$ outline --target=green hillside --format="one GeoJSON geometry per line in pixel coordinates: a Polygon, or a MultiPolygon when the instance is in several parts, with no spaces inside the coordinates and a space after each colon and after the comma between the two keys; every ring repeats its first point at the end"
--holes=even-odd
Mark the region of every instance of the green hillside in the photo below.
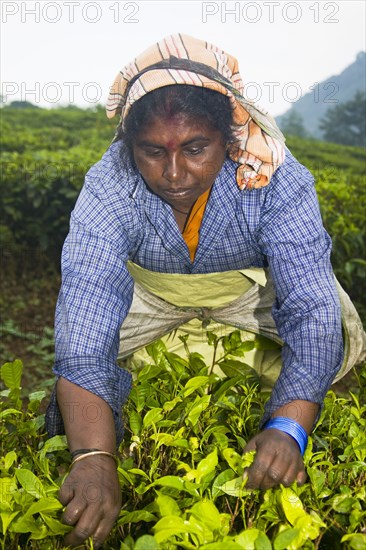
{"type": "MultiPolygon", "coordinates": [[[[349,65],[339,74],[330,76],[323,81],[314,84],[313,89],[294,102],[289,110],[275,119],[281,128],[288,114],[295,112],[301,116],[304,127],[307,133],[314,138],[322,139],[322,132],[319,127],[319,123],[326,113],[327,109],[339,105],[343,104],[353,99],[357,91],[365,92],[366,72],[366,52],[359,52],[354,62],[349,65]]],[[[324,57],[323,61],[326,66],[326,60],[327,52],[323,52],[324,57]]]]}
{"type": "Polygon", "coordinates": [[[287,146],[301,163],[308,167],[312,172],[316,179],[319,171],[325,171],[330,175],[337,171],[342,171],[346,172],[350,175],[354,175],[358,178],[363,178],[362,181],[365,182],[365,174],[366,152],[364,148],[340,145],[317,140],[299,138],[291,136],[287,138],[286,143],[287,146]]]}

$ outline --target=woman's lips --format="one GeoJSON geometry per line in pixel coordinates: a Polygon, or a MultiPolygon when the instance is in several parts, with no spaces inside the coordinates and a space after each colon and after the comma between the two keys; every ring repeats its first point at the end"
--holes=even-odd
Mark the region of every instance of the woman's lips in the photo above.
{"type": "Polygon", "coordinates": [[[190,195],[192,193],[193,189],[191,188],[185,189],[187,188],[183,189],[175,189],[177,190],[170,189],[166,189],[164,190],[164,194],[171,197],[179,198],[183,198],[190,195]]]}

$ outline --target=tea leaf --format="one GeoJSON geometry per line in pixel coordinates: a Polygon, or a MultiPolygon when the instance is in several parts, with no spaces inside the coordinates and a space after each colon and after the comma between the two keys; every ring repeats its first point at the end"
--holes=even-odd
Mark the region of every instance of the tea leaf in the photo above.
{"type": "Polygon", "coordinates": [[[208,372],[208,368],[203,358],[199,353],[195,352],[189,354],[189,366],[195,373],[199,373],[203,374],[208,372]]]}
{"type": "Polygon", "coordinates": [[[5,455],[4,459],[4,463],[5,469],[7,472],[15,461],[16,463],[17,458],[17,455],[15,451],[10,451],[5,455]]]}
{"type": "Polygon", "coordinates": [[[218,463],[217,449],[215,448],[213,452],[212,452],[206,457],[200,461],[197,467],[197,482],[199,483],[204,476],[214,471],[218,463]]]}
{"type": "Polygon", "coordinates": [[[16,510],[18,511],[10,511],[8,512],[4,511],[0,512],[0,516],[2,524],[2,534],[5,535],[8,528],[14,518],[20,514],[20,510],[16,510]]]}
{"type": "Polygon", "coordinates": [[[45,512],[45,511],[50,512],[56,511],[62,509],[63,507],[59,500],[54,498],[50,498],[44,497],[46,498],[42,498],[30,506],[24,515],[26,517],[36,514],[36,513],[45,512]]]}
{"type": "Polygon", "coordinates": [[[43,458],[47,453],[51,453],[57,451],[63,450],[68,448],[67,442],[65,436],[56,435],[56,436],[46,440],[45,443],[42,448],[40,453],[43,458]]]}
{"type": "Polygon", "coordinates": [[[166,412],[170,412],[174,409],[177,404],[182,402],[183,400],[182,398],[177,396],[173,400],[169,401],[166,401],[163,406],[163,410],[166,412]]]}
{"type": "Polygon", "coordinates": [[[151,481],[150,480],[147,474],[142,470],[138,468],[132,468],[128,470],[129,474],[133,474],[142,476],[143,477],[149,481],[151,481]]]}
{"type": "Polygon", "coordinates": [[[184,481],[181,477],[169,475],[164,477],[160,478],[151,484],[151,486],[160,486],[173,488],[178,490],[179,491],[184,490],[184,481]]]}
{"type": "Polygon", "coordinates": [[[27,517],[22,516],[11,523],[8,530],[17,533],[31,533],[31,538],[44,538],[47,534],[47,527],[41,522],[40,518],[34,520],[33,516],[27,517]]]}
{"type": "Polygon", "coordinates": [[[241,497],[247,494],[250,494],[250,491],[245,489],[245,482],[243,481],[243,477],[237,477],[230,480],[226,481],[221,485],[216,488],[228,495],[237,497],[241,497]]]}
{"type": "Polygon", "coordinates": [[[131,430],[134,435],[139,435],[141,431],[142,423],[141,415],[137,412],[137,411],[133,410],[129,413],[129,426],[131,430]]]}
{"type": "Polygon", "coordinates": [[[164,354],[166,353],[167,349],[164,343],[160,340],[158,340],[158,341],[154,343],[147,346],[146,345],[146,350],[148,354],[154,361],[156,365],[159,365],[160,361],[165,358],[164,354]]]}
{"type": "Polygon", "coordinates": [[[227,377],[233,378],[239,376],[243,379],[243,377],[249,376],[257,380],[259,380],[257,372],[253,368],[246,364],[242,362],[236,360],[230,359],[226,359],[219,362],[220,369],[224,372],[227,377]]]}
{"type": "Polygon", "coordinates": [[[201,534],[199,530],[194,526],[185,521],[181,517],[173,516],[167,516],[159,520],[153,528],[154,533],[154,537],[158,544],[168,539],[173,536],[183,533],[192,533],[197,535],[201,534]]]}
{"type": "Polygon", "coordinates": [[[58,535],[64,535],[69,532],[72,528],[71,526],[66,525],[60,521],[52,517],[47,515],[48,514],[41,513],[41,517],[48,527],[50,529],[51,533],[47,533],[48,535],[52,534],[53,536],[58,535]]]}
{"type": "Polygon", "coordinates": [[[207,343],[210,345],[215,345],[218,339],[218,336],[212,331],[207,331],[206,334],[207,339],[207,343]]]}
{"type": "Polygon", "coordinates": [[[43,486],[40,480],[34,473],[27,469],[20,469],[16,471],[16,476],[19,482],[26,492],[32,495],[36,498],[39,499],[46,496],[43,486]]]}
{"type": "Polygon", "coordinates": [[[153,536],[149,535],[142,535],[144,536],[138,538],[135,543],[134,547],[134,550],[160,550],[160,546],[159,545],[153,536]]]}
{"type": "Polygon", "coordinates": [[[206,376],[198,376],[192,378],[187,382],[183,391],[182,392],[183,397],[187,397],[192,394],[192,393],[198,389],[201,389],[205,387],[210,377],[206,376]]]}
{"type": "Polygon", "coordinates": [[[145,365],[140,371],[138,376],[139,382],[145,382],[151,379],[158,377],[158,376],[163,370],[162,368],[156,365],[145,365]]]}
{"type": "Polygon", "coordinates": [[[338,495],[332,499],[332,508],[336,511],[340,513],[345,514],[350,513],[354,507],[358,505],[358,501],[357,498],[352,497],[345,495],[338,495]]]}
{"type": "Polygon", "coordinates": [[[295,528],[299,529],[302,536],[305,541],[307,538],[314,539],[319,535],[319,529],[320,525],[316,522],[315,522],[313,517],[308,514],[297,519],[294,525],[295,528]]]}
{"type": "Polygon", "coordinates": [[[155,501],[159,509],[159,512],[162,517],[167,516],[180,516],[181,512],[179,507],[175,500],[169,496],[158,492],[158,496],[155,501]]]}
{"type": "Polygon", "coordinates": [[[361,533],[351,533],[353,534],[344,535],[341,540],[342,543],[347,542],[349,546],[352,550],[365,550],[366,548],[366,535],[361,533]]]}
{"type": "Polygon", "coordinates": [[[187,369],[188,365],[187,361],[175,353],[168,352],[165,354],[165,358],[166,358],[168,363],[179,377],[180,377],[187,373],[187,369]]]}
{"type": "Polygon", "coordinates": [[[212,486],[212,495],[213,499],[214,499],[221,494],[225,492],[220,488],[223,486],[229,481],[233,480],[235,476],[235,472],[231,469],[227,469],[220,473],[215,479],[212,486]]]}
{"type": "Polygon", "coordinates": [[[234,539],[243,549],[248,550],[272,550],[272,546],[270,541],[267,536],[263,532],[258,529],[254,528],[250,528],[242,532],[234,539]]]}
{"type": "Polygon", "coordinates": [[[8,389],[20,389],[22,371],[24,366],[20,360],[16,360],[11,363],[9,362],[2,365],[1,370],[1,377],[8,389]]]}
{"type": "Polygon", "coordinates": [[[243,377],[241,373],[240,375],[230,378],[227,380],[225,380],[219,384],[218,389],[214,391],[214,397],[216,401],[220,398],[219,397],[229,389],[239,384],[243,381],[243,377]]]}
{"type": "Polygon", "coordinates": [[[203,500],[197,503],[192,507],[190,511],[197,519],[202,521],[211,531],[219,530],[221,525],[221,515],[215,505],[211,501],[207,500],[203,500]]]}
{"type": "Polygon", "coordinates": [[[227,449],[224,449],[222,454],[229,465],[236,473],[240,475],[243,473],[244,469],[242,465],[242,458],[234,449],[230,448],[225,448],[227,449]]]}
{"type": "Polygon", "coordinates": [[[157,422],[163,418],[162,409],[163,408],[153,408],[147,412],[143,419],[143,426],[145,429],[152,425],[157,423],[157,422]]]}
{"type": "Polygon", "coordinates": [[[29,394],[29,400],[30,402],[37,401],[42,401],[42,400],[46,395],[46,391],[44,390],[40,390],[42,391],[36,391],[29,394]]]}
{"type": "Polygon", "coordinates": [[[297,519],[307,514],[306,513],[303,508],[301,501],[291,488],[282,487],[279,494],[279,499],[281,504],[287,520],[293,525],[294,525],[297,519]]]}
{"type": "Polygon", "coordinates": [[[15,409],[10,408],[0,412],[0,419],[13,414],[16,415],[22,415],[22,411],[15,409]]]}
{"type": "MultiPolygon", "coordinates": [[[[274,541],[274,550],[286,550],[293,549],[293,545],[292,547],[291,544],[297,538],[300,533],[299,529],[293,528],[289,528],[279,533],[276,537],[274,541]]],[[[295,546],[296,549],[301,547],[295,546]]]]}
{"type": "Polygon", "coordinates": [[[211,395],[206,395],[201,398],[197,397],[194,403],[187,416],[187,422],[188,422],[193,426],[191,427],[195,427],[201,414],[207,407],[210,401],[211,397],[211,395]]]}
{"type": "Polygon", "coordinates": [[[324,472],[320,470],[314,467],[310,469],[309,470],[308,474],[313,486],[315,491],[318,495],[322,490],[324,486],[326,477],[324,472]]]}
{"type": "Polygon", "coordinates": [[[130,523],[137,523],[141,521],[146,522],[156,521],[156,516],[146,510],[135,510],[137,511],[128,512],[122,511],[118,520],[118,525],[122,525],[130,523]]]}
{"type": "Polygon", "coordinates": [[[241,463],[243,470],[250,467],[253,463],[255,458],[256,452],[255,450],[244,453],[243,456],[241,458],[241,463]]]}

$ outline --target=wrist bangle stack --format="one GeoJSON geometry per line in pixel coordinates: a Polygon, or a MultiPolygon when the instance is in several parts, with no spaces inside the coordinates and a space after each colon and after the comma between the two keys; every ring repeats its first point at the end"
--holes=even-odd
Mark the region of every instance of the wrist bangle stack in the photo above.
{"type": "Polygon", "coordinates": [[[264,426],[264,429],[269,429],[274,428],[286,433],[292,437],[297,443],[300,449],[301,455],[304,455],[307,446],[308,440],[308,436],[305,430],[299,423],[292,419],[285,417],[279,417],[281,416],[270,419],[264,426]]]}
{"type": "Polygon", "coordinates": [[[112,457],[118,467],[118,463],[117,458],[114,454],[109,452],[96,449],[97,450],[87,450],[83,449],[85,450],[79,450],[78,454],[76,451],[72,454],[76,454],[80,455],[75,457],[72,461],[70,465],[70,468],[76,463],[86,458],[93,456],[102,455],[112,457]]]}

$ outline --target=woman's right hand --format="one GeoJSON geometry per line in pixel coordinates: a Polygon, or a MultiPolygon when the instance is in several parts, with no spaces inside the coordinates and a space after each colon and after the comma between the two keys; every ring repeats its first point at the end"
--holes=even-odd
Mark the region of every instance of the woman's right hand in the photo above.
{"type": "MultiPolygon", "coordinates": [[[[78,546],[92,536],[94,548],[99,548],[109,534],[120,511],[121,503],[121,489],[119,483],[116,465],[112,456],[97,454],[84,457],[73,464],[70,472],[61,488],[59,496],[60,502],[66,507],[63,516],[64,523],[75,527],[65,538],[65,544],[72,546],[78,546]]],[[[57,383],[57,399],[62,415],[70,451],[74,453],[78,451],[98,449],[113,455],[116,451],[116,439],[114,422],[111,408],[104,400],[81,387],[61,377],[57,383]]]]}
{"type": "Polygon", "coordinates": [[[89,538],[93,537],[93,544],[95,549],[99,548],[108,536],[120,511],[122,500],[116,465],[112,457],[100,455],[96,455],[84,458],[73,465],[71,471],[65,480],[60,490],[59,497],[60,501],[65,507],[63,515],[63,522],[75,528],[65,537],[65,545],[79,546],[89,538]]]}

